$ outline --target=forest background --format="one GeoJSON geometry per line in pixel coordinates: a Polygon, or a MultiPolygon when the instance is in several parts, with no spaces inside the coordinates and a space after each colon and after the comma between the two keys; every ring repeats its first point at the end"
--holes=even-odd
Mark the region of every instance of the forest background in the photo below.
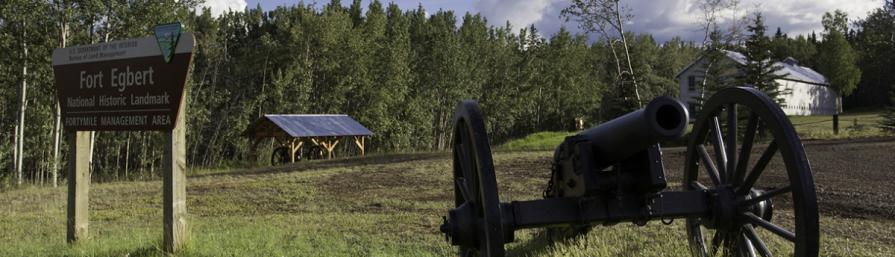
{"type": "MultiPolygon", "coordinates": [[[[168,1],[37,1],[9,0],[0,4],[0,188],[23,183],[54,184],[64,176],[66,149],[65,134],[58,125],[58,108],[50,55],[55,48],[148,36],[155,25],[179,21],[196,36],[197,44],[187,88],[187,162],[193,168],[230,166],[258,162],[249,158],[250,140],[241,134],[248,124],[265,114],[288,113],[349,114],[376,134],[368,140],[368,153],[447,150],[453,109],[461,99],[476,99],[483,108],[492,145],[536,132],[572,130],[576,118],[583,118],[588,126],[600,123],[635,107],[621,104],[629,98],[626,80],[619,77],[616,54],[623,46],[612,40],[597,40],[562,29],[553,35],[542,35],[534,26],[515,28],[508,23],[487,21],[482,15],[439,10],[430,14],[421,7],[404,11],[396,5],[375,1],[364,7],[358,0],[344,4],[335,0],[319,8],[304,3],[263,12],[260,7],[213,17],[210,11],[196,10],[199,0],[168,1]]],[[[849,49],[859,74],[855,89],[845,100],[845,108],[879,108],[892,105],[891,94],[895,78],[895,6],[888,0],[862,19],[853,21],[832,10],[823,33],[792,37],[777,29],[773,35],[761,34],[774,61],[792,56],[806,66],[824,71],[832,46],[849,49]]],[[[724,43],[691,42],[676,38],[659,43],[648,34],[623,33],[630,56],[630,69],[635,71],[640,99],[678,95],[677,73],[714,47],[742,51],[750,37],[744,32],[753,14],[744,14],[729,28],[724,28],[724,43]]],[[[94,181],[141,179],[160,176],[162,134],[157,132],[95,132],[91,174],[94,181]]],[[[262,144],[268,153],[273,144],[262,144]]]]}

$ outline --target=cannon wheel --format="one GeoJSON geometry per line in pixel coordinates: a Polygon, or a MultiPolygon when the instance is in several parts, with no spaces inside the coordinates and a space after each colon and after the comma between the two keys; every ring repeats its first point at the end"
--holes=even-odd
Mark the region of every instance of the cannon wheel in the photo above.
{"type": "Polygon", "coordinates": [[[469,237],[475,237],[475,246],[460,246],[460,256],[504,256],[505,252],[499,200],[494,169],[491,152],[482,114],[477,104],[473,101],[464,101],[457,106],[454,116],[453,157],[454,192],[455,203],[458,208],[464,203],[468,203],[477,220],[469,231],[474,231],[474,235],[463,235],[469,237]]]}
{"type": "Polygon", "coordinates": [[[303,154],[307,160],[318,160],[323,159],[323,151],[322,147],[315,145],[311,145],[313,146],[308,147],[306,151],[307,152],[303,154]]]}
{"type": "Polygon", "coordinates": [[[781,109],[765,94],[755,89],[738,87],[721,90],[707,101],[695,124],[688,147],[683,185],[688,190],[705,190],[712,193],[711,214],[701,217],[688,217],[686,223],[689,244],[695,256],[771,256],[775,253],[779,256],[814,257],[819,253],[819,221],[815,189],[810,165],[800,140],[789,120],[781,109]],[[757,135],[762,138],[761,130],[769,132],[770,137],[766,149],[752,149],[757,135]],[[768,169],[767,165],[779,154],[786,171],[768,169]],[[780,211],[773,211],[774,203],[790,214],[772,221],[772,214],[780,215],[780,211]],[[759,156],[749,170],[752,151],[761,152],[759,156]],[[743,140],[737,153],[737,139],[743,140]],[[746,129],[741,133],[737,133],[737,129],[746,129]],[[744,126],[738,121],[746,121],[744,126]]]}
{"type": "Polygon", "coordinates": [[[288,155],[289,151],[288,147],[280,146],[282,147],[279,147],[275,148],[271,155],[271,165],[274,166],[285,164],[289,162],[289,157],[288,155]]]}

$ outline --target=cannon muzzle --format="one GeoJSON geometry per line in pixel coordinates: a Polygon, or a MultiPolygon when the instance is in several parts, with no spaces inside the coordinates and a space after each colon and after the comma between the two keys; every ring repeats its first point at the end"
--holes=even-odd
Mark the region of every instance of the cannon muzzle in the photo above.
{"type": "Polygon", "coordinates": [[[645,108],[627,114],[582,132],[573,137],[576,142],[586,141],[591,145],[595,168],[599,170],[612,165],[648,148],[662,140],[678,138],[684,134],[687,127],[689,115],[687,110],[681,102],[669,97],[664,96],[653,99],[645,108]]]}

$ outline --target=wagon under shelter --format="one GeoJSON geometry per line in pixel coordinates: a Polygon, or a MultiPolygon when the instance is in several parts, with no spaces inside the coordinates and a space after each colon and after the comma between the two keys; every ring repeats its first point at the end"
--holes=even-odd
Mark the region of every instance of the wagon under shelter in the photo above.
{"type": "Polygon", "coordinates": [[[361,157],[365,154],[364,138],[373,135],[371,131],[349,116],[342,114],[267,114],[250,124],[242,135],[252,138],[252,153],[256,152],[258,144],[265,139],[270,138],[280,145],[273,153],[272,164],[283,162],[294,162],[303,158],[324,158],[332,159],[335,155],[334,150],[341,140],[347,138],[353,140],[361,157]],[[302,151],[302,146],[308,146],[307,151],[302,151]],[[278,159],[278,155],[283,157],[278,159]]]}

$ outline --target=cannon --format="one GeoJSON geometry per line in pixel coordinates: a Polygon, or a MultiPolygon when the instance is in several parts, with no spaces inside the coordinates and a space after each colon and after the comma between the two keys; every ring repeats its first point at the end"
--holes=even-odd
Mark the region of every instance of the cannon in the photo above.
{"type": "Polygon", "coordinates": [[[443,219],[440,230],[452,245],[458,246],[460,256],[505,256],[504,244],[513,242],[516,229],[547,228],[548,234],[572,236],[586,232],[597,225],[612,225],[627,221],[642,226],[655,219],[669,225],[675,219],[683,219],[689,248],[694,256],[782,256],[815,257],[819,250],[819,221],[815,189],[809,162],[799,138],[791,123],[777,104],[762,92],[750,87],[733,87],[720,90],[705,102],[689,133],[680,183],[667,183],[660,142],[684,136],[689,122],[689,110],[676,100],[668,97],[657,97],[643,108],[566,138],[556,149],[550,171],[551,175],[541,199],[500,203],[491,151],[482,112],[474,101],[464,101],[456,107],[452,137],[454,206],[443,219]]]}

